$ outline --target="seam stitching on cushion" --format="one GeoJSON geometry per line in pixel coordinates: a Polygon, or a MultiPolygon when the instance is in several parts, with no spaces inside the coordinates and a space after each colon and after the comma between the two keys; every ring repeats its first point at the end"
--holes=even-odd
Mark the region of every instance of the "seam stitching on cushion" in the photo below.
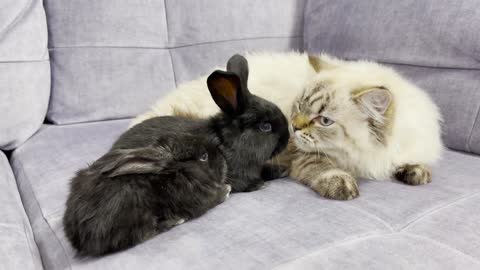
{"type": "MultiPolygon", "coordinates": [[[[38,201],[34,191],[30,183],[30,181],[27,181],[26,185],[33,195],[34,201],[42,218],[50,230],[56,240],[63,251],[64,256],[70,270],[72,269],[70,260],[69,259],[65,248],[59,239],[50,225],[50,223],[46,220],[43,212],[38,201]]],[[[20,172],[25,179],[27,179],[24,168],[22,162],[18,161],[17,160],[16,164],[19,168],[21,172],[20,172]]],[[[42,264],[45,269],[45,267],[43,261],[43,257],[42,259],[42,264]]],[[[40,257],[42,257],[41,251],[40,253],[40,257]]],[[[17,180],[17,177],[15,177],[15,180],[17,180]]],[[[23,205],[23,201],[22,199],[22,203],[23,205]]],[[[32,228],[33,230],[33,226],[32,224],[32,228]]],[[[18,187],[18,182],[17,185],[18,187]]],[[[34,236],[35,238],[35,233],[34,236]]],[[[38,242],[37,245],[38,247],[38,242]]]]}
{"type": "Polygon", "coordinates": [[[419,216],[408,222],[401,228],[397,231],[401,232],[406,230],[413,225],[424,218],[444,209],[448,207],[463,201],[470,199],[470,198],[480,194],[480,192],[474,192],[456,199],[445,204],[437,207],[432,208],[424,212],[419,216]]]}
{"type": "MultiPolygon", "coordinates": [[[[405,63],[399,62],[390,61],[374,60],[373,58],[373,61],[384,64],[389,64],[407,66],[419,67],[428,68],[444,69],[463,70],[480,70],[480,68],[470,67],[454,67],[442,66],[438,66],[422,64],[405,63]]],[[[361,57],[358,59],[362,59],[361,57]]],[[[352,58],[350,59],[354,59],[356,58],[352,58]]]]}
{"type": "Polygon", "coordinates": [[[219,43],[224,43],[234,41],[256,40],[267,39],[280,39],[297,38],[301,38],[304,36],[300,35],[301,36],[280,36],[262,37],[240,38],[236,39],[220,40],[204,42],[201,42],[189,44],[173,46],[160,47],[138,46],[90,46],[92,45],[85,46],[81,45],[77,46],[62,46],[50,47],[49,50],[64,49],[88,48],[107,48],[130,49],[174,49],[179,48],[190,47],[199,45],[203,45],[219,43]]]}
{"type": "MultiPolygon", "coordinates": [[[[19,188],[19,184],[17,181],[17,177],[14,172],[12,166],[11,168],[11,163],[8,159],[8,163],[11,169],[11,177],[13,178],[15,187],[13,187],[17,193],[20,200],[20,202],[22,209],[22,221],[24,229],[24,233],[26,237],[27,236],[26,234],[25,221],[27,221],[32,231],[32,237],[38,252],[40,258],[39,259],[43,269],[44,267],[45,269],[44,264],[38,246],[38,245],[35,239],[35,235],[33,232],[33,228],[32,223],[29,216],[26,212],[25,205],[19,188]]],[[[34,258],[32,251],[32,247],[30,242],[27,238],[27,242],[32,258],[34,258]]],[[[22,174],[25,175],[23,172],[23,166],[21,166],[22,174]]]]}
{"type": "MultiPolygon", "coordinates": [[[[25,206],[21,197],[19,190],[17,181],[10,164],[7,158],[6,161],[10,169],[7,173],[7,178],[13,179],[13,184],[12,181],[7,181],[8,188],[7,192],[14,192],[13,196],[13,200],[17,203],[19,203],[19,213],[21,216],[23,228],[23,232],[32,260],[32,264],[36,266],[36,256],[34,256],[34,249],[32,245],[31,240],[33,239],[38,253],[38,247],[36,244],[33,232],[28,233],[28,228],[32,229],[31,226],[30,219],[26,213],[25,206]],[[29,236],[33,237],[30,240],[29,236]]],[[[1,227],[14,228],[16,229],[16,227],[10,227],[9,224],[0,224],[1,227]]],[[[43,266],[43,262],[39,257],[41,265],[43,266]]]]}
{"type": "Polygon", "coordinates": [[[327,250],[331,248],[345,245],[345,244],[353,242],[366,240],[372,238],[389,235],[396,234],[395,232],[380,233],[374,232],[367,232],[367,233],[355,236],[356,237],[348,238],[338,241],[333,241],[333,242],[320,247],[314,251],[303,255],[298,256],[295,258],[279,263],[272,267],[272,269],[274,269],[283,265],[294,262],[311,255],[314,254],[327,250]]]}
{"type": "Polygon", "coordinates": [[[460,250],[454,247],[434,239],[421,235],[405,232],[400,233],[410,237],[424,240],[435,244],[454,251],[461,254],[479,264],[480,264],[480,260],[468,254],[467,254],[460,250]]]}
{"type": "Polygon", "coordinates": [[[390,224],[384,220],[377,216],[373,214],[369,213],[369,212],[357,207],[351,205],[345,204],[342,206],[346,206],[356,210],[362,213],[367,215],[372,218],[380,222],[392,232],[394,232],[395,231],[391,224],[390,224]]]}
{"type": "Polygon", "coordinates": [[[14,63],[30,63],[45,62],[49,62],[49,59],[39,59],[37,60],[13,60],[1,61],[0,59],[0,64],[4,64],[5,62],[5,64],[14,63]]]}
{"type": "Polygon", "coordinates": [[[4,30],[5,31],[0,32],[0,40],[2,40],[6,35],[27,13],[27,11],[33,7],[34,0],[29,0],[13,20],[8,24],[4,30]]]}
{"type": "MultiPolygon", "coordinates": [[[[26,238],[27,238],[26,240],[28,247],[30,251],[30,253],[32,260],[32,262],[35,266],[35,260],[36,262],[35,258],[32,245],[31,244],[28,238],[27,237],[27,227],[24,221],[23,223],[24,233],[26,238]]],[[[40,260],[42,263],[42,268],[43,266],[43,262],[40,260]]],[[[33,230],[32,233],[33,234],[33,230]]],[[[33,237],[33,235],[31,236],[33,237]]],[[[37,248],[38,250],[38,247],[37,248]]]]}
{"type": "Polygon", "coordinates": [[[171,67],[172,71],[173,79],[174,79],[175,87],[177,87],[177,81],[175,69],[174,67],[172,54],[170,48],[170,34],[168,18],[167,1],[168,0],[164,0],[165,19],[166,23],[167,37],[167,43],[168,47],[167,49],[169,54],[171,67]]]}
{"type": "Polygon", "coordinates": [[[475,129],[477,123],[478,123],[480,115],[480,104],[477,109],[477,113],[473,124],[467,140],[466,145],[466,149],[471,152],[473,152],[470,146],[470,142],[473,136],[473,133],[475,129]]]}

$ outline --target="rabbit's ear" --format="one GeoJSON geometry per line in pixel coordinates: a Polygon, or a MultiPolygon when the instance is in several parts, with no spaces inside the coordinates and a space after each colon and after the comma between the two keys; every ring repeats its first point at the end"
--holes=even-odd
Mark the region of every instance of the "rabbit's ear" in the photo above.
{"type": "Polygon", "coordinates": [[[114,150],[105,155],[103,159],[103,165],[101,170],[101,174],[105,174],[109,177],[114,177],[122,175],[135,174],[140,174],[159,173],[164,169],[168,162],[172,160],[171,154],[166,149],[157,147],[156,148],[148,147],[150,148],[128,149],[120,149],[114,150]]]}
{"type": "Polygon", "coordinates": [[[248,62],[244,56],[237,54],[235,54],[228,60],[227,65],[227,71],[237,74],[241,81],[242,85],[243,88],[247,91],[248,87],[247,86],[249,71],[248,62]]]}
{"type": "Polygon", "coordinates": [[[245,110],[246,102],[246,97],[247,93],[242,86],[241,80],[237,74],[233,72],[227,71],[228,72],[217,70],[212,73],[207,79],[207,85],[211,94],[212,98],[222,111],[230,115],[236,115],[241,114],[245,110]]]}

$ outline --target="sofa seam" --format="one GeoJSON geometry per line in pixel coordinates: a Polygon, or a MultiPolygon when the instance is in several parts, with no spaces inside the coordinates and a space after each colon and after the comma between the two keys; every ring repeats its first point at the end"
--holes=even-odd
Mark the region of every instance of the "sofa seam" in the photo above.
{"type": "MultiPolygon", "coordinates": [[[[379,60],[371,59],[374,61],[383,64],[399,65],[404,66],[408,66],[424,68],[433,68],[437,69],[454,70],[465,70],[480,71],[480,67],[463,67],[443,66],[439,66],[423,64],[408,63],[402,62],[398,62],[386,60],[379,60]]],[[[361,58],[362,57],[358,58],[361,59],[361,58]]]]}
{"type": "Polygon", "coordinates": [[[165,19],[167,36],[167,44],[168,48],[166,48],[168,51],[170,59],[170,64],[172,71],[173,80],[175,85],[176,88],[177,86],[177,81],[175,69],[173,61],[172,53],[170,47],[170,40],[171,42],[170,35],[169,23],[168,19],[169,17],[168,15],[167,0],[164,0],[165,19]]]}
{"type": "Polygon", "coordinates": [[[29,2],[25,4],[18,14],[15,17],[6,27],[3,31],[0,32],[0,40],[2,40],[21,19],[26,15],[28,10],[32,8],[35,1],[36,0],[29,0],[29,2]]]}
{"type": "Polygon", "coordinates": [[[416,234],[405,232],[398,232],[376,233],[367,233],[357,237],[341,240],[343,241],[334,242],[323,247],[321,247],[311,252],[283,262],[275,265],[271,269],[275,269],[283,265],[294,262],[311,255],[336,247],[343,246],[348,243],[367,240],[373,238],[391,235],[402,235],[413,238],[426,241],[442,247],[448,250],[453,251],[462,255],[476,263],[480,264],[480,260],[479,260],[472,256],[463,252],[456,248],[449,245],[433,239],[423,236],[416,234]]]}
{"type": "Polygon", "coordinates": [[[466,148],[469,152],[473,152],[471,148],[470,143],[472,139],[475,128],[479,120],[480,116],[480,104],[477,108],[477,113],[475,118],[471,129],[466,143],[466,148]]]}
{"type": "Polygon", "coordinates": [[[429,210],[425,211],[419,216],[408,222],[402,227],[398,230],[396,231],[401,232],[406,232],[407,229],[414,225],[418,222],[427,217],[455,204],[465,201],[480,194],[480,192],[476,191],[477,192],[470,193],[466,195],[451,201],[443,205],[429,209],[429,210]]]}
{"type": "Polygon", "coordinates": [[[43,59],[27,60],[13,60],[1,61],[0,59],[0,64],[23,63],[34,63],[49,62],[50,60],[48,57],[47,59],[43,59]]]}
{"type": "MultiPolygon", "coordinates": [[[[34,236],[31,222],[29,217],[26,212],[25,206],[20,193],[17,181],[17,177],[16,177],[12,168],[9,160],[7,158],[7,163],[10,169],[8,173],[13,181],[10,186],[11,181],[7,181],[8,189],[12,189],[12,193],[13,192],[17,193],[13,195],[15,201],[19,200],[18,203],[20,203],[20,213],[22,218],[23,232],[29,251],[30,255],[32,259],[32,265],[36,265],[35,261],[34,250],[27,231],[29,226],[31,230],[31,237],[35,244],[35,245],[39,254],[39,249],[34,236]]],[[[43,261],[40,256],[39,260],[43,268],[43,261]]]]}
{"type": "Polygon", "coordinates": [[[295,39],[304,37],[302,35],[294,36],[270,36],[258,37],[236,38],[228,39],[224,40],[220,40],[200,42],[190,44],[186,44],[173,46],[168,46],[170,45],[160,47],[150,46],[125,46],[103,45],[86,45],[64,46],[56,46],[47,48],[50,50],[62,49],[93,48],[93,49],[97,48],[101,49],[102,48],[107,48],[130,49],[150,49],[154,50],[169,49],[174,49],[188,47],[198,46],[219,43],[225,43],[229,42],[254,40],[271,39],[291,39],[295,38],[295,39]]]}
{"type": "Polygon", "coordinates": [[[445,248],[453,251],[457,253],[461,254],[470,259],[478,264],[480,264],[480,260],[456,248],[452,246],[447,244],[431,238],[426,236],[421,235],[408,232],[402,232],[398,233],[401,234],[415,238],[423,240],[428,241],[437,245],[441,246],[445,248]]]}
{"type": "Polygon", "coordinates": [[[365,214],[371,218],[372,218],[382,223],[386,228],[390,230],[390,232],[395,232],[395,230],[392,225],[388,223],[388,222],[373,214],[358,207],[352,206],[354,205],[344,204],[348,207],[364,214],[365,214]]]}
{"type": "MultiPolygon", "coordinates": [[[[61,248],[66,261],[68,264],[70,270],[72,270],[72,265],[69,258],[68,258],[66,250],[64,246],[50,225],[50,223],[46,219],[43,212],[37,199],[37,197],[31,185],[30,181],[27,181],[27,188],[32,192],[34,201],[43,220],[46,224],[61,248]]],[[[27,176],[24,169],[23,163],[18,160],[18,161],[14,163],[18,166],[21,171],[20,173],[25,177],[23,178],[27,178],[27,176]]],[[[45,268],[44,262],[42,254],[39,249],[39,254],[41,259],[43,268],[45,268]]],[[[35,240],[35,235],[33,231],[33,225],[34,225],[31,221],[29,216],[27,213],[27,216],[32,227],[32,232],[35,240]]],[[[14,172],[16,182],[18,188],[17,176],[14,172]]],[[[24,205],[21,193],[19,192],[22,201],[22,205],[24,205]]],[[[35,241],[37,246],[38,248],[38,243],[35,241]]],[[[37,225],[38,227],[38,223],[37,221],[37,225]]]]}
{"type": "MultiPolygon", "coordinates": [[[[31,259],[32,257],[32,261],[35,265],[35,258],[33,250],[32,245],[29,240],[30,239],[26,239],[27,244],[30,251],[31,259]]],[[[24,221],[23,223],[23,227],[25,236],[27,236],[27,227],[24,221]]],[[[33,228],[32,231],[32,236],[35,243],[35,245],[37,248],[38,251],[38,246],[35,241],[33,233],[33,228]]],[[[41,263],[43,268],[44,268],[43,261],[40,257],[40,263],[41,263]]],[[[30,220],[28,219],[28,224],[31,228],[30,220]]],[[[22,201],[22,206],[24,207],[23,204],[23,202],[22,201]]],[[[25,214],[27,217],[28,218],[28,214],[27,216],[25,212],[25,214]]],[[[24,212],[26,210],[23,208],[24,212]]],[[[39,254],[40,256],[40,253],[39,254]]]]}
{"type": "Polygon", "coordinates": [[[323,252],[321,251],[327,250],[334,247],[341,246],[348,243],[353,242],[366,240],[372,238],[389,235],[397,234],[397,232],[388,232],[380,233],[373,231],[371,231],[366,233],[349,238],[348,237],[342,240],[338,241],[334,241],[331,243],[324,245],[326,246],[321,246],[317,249],[311,252],[296,257],[277,264],[272,267],[271,269],[275,269],[283,265],[297,261],[310,255],[314,253],[323,252]]]}

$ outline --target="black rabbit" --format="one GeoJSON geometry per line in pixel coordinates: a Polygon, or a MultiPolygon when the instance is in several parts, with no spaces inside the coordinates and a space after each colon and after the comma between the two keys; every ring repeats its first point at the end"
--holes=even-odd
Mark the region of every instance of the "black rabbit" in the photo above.
{"type": "Polygon", "coordinates": [[[143,122],[126,131],[117,141],[109,152],[87,168],[79,171],[71,184],[71,189],[63,222],[68,239],[81,255],[100,255],[128,248],[189,219],[197,217],[224,200],[231,190],[236,192],[257,190],[264,182],[284,175],[286,169],[265,163],[286,147],[289,135],[286,118],[274,104],[252,94],[247,90],[248,66],[246,59],[237,54],[229,60],[226,71],[215,71],[206,80],[212,97],[222,112],[208,119],[197,119],[175,116],[156,117],[143,122]]]}
{"type": "MultiPolygon", "coordinates": [[[[164,132],[160,135],[155,130],[155,137],[140,139],[142,143],[136,148],[114,148],[87,168],[79,171],[71,184],[71,192],[67,202],[67,209],[63,221],[66,234],[68,238],[81,255],[97,256],[130,247],[187,220],[197,217],[226,199],[232,187],[225,183],[226,169],[226,162],[218,148],[218,142],[208,140],[206,136],[164,132]]],[[[124,136],[118,142],[128,142],[129,138],[124,136]]]]}
{"type": "MultiPolygon", "coordinates": [[[[289,135],[287,119],[276,105],[262,98],[250,93],[247,87],[248,77],[248,61],[242,56],[237,54],[231,57],[227,64],[227,71],[214,71],[207,79],[207,84],[212,97],[222,112],[208,119],[193,119],[196,117],[187,117],[183,118],[163,116],[147,120],[133,127],[123,136],[136,137],[141,141],[146,132],[139,131],[149,126],[156,130],[166,129],[177,132],[190,132],[194,134],[208,134],[217,138],[222,146],[222,151],[227,161],[227,183],[231,184],[233,192],[253,191],[261,187],[265,180],[272,180],[286,175],[286,168],[282,166],[276,166],[266,162],[284,149],[288,143],[289,135]],[[162,124],[165,118],[170,120],[168,125],[162,124]]],[[[130,144],[123,142],[118,142],[116,146],[133,147],[140,141],[129,140],[130,144]]],[[[185,112],[179,112],[181,116],[185,112]]],[[[155,132],[151,133],[155,137],[155,132]]]]}

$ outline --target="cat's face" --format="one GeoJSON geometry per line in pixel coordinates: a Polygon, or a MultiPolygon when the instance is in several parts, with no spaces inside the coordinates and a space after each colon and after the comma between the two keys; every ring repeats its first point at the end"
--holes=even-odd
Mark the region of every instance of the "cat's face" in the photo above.
{"type": "Polygon", "coordinates": [[[358,136],[366,132],[364,121],[358,115],[358,111],[350,101],[339,92],[337,92],[327,84],[323,83],[319,83],[306,89],[301,97],[297,99],[292,108],[291,123],[291,127],[296,145],[302,150],[308,152],[313,152],[321,150],[325,151],[329,151],[346,146],[348,140],[352,141],[351,134],[354,133],[358,136]]]}
{"type": "Polygon", "coordinates": [[[339,76],[342,72],[342,67],[338,66],[335,70],[330,70],[324,74],[320,71],[318,76],[305,88],[303,94],[294,102],[290,119],[292,132],[296,146],[303,151],[330,154],[337,152],[351,153],[358,149],[365,149],[377,145],[386,144],[388,132],[388,122],[386,116],[390,113],[391,105],[391,93],[382,86],[372,86],[366,87],[356,83],[352,80],[344,84],[346,76],[339,76]]]}

